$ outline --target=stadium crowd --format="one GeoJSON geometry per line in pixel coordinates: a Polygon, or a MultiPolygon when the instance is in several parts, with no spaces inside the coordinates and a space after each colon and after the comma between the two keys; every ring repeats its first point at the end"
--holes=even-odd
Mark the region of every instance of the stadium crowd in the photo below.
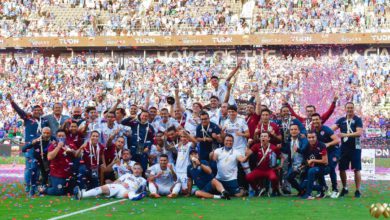
{"type": "Polygon", "coordinates": [[[357,191],[354,197],[360,197],[360,141],[363,131],[363,120],[355,114],[355,106],[367,106],[358,113],[368,117],[370,107],[384,105],[388,96],[388,57],[375,55],[369,56],[346,55],[290,56],[251,57],[246,60],[220,57],[159,59],[151,57],[126,56],[121,59],[114,59],[106,54],[93,56],[84,53],[69,57],[44,57],[37,54],[4,56],[1,61],[3,69],[0,84],[3,99],[1,103],[3,118],[12,121],[1,121],[10,128],[18,124],[18,117],[23,121],[26,163],[25,177],[26,191],[31,197],[36,194],[63,195],[70,192],[78,199],[104,194],[113,197],[137,200],[146,196],[146,187],[151,197],[187,195],[194,193],[197,197],[228,199],[232,196],[255,195],[270,195],[275,196],[291,194],[293,187],[303,199],[313,199],[312,190],[318,191],[317,197],[325,198],[327,189],[332,198],[346,195],[348,191],[345,171],[351,166],[355,173],[357,191]],[[337,187],[336,165],[339,165],[342,188],[337,187]],[[333,187],[327,187],[324,176],[329,174],[333,187]],[[298,105],[306,111],[306,116],[300,116],[298,105]],[[340,133],[336,135],[334,131],[339,129],[340,133]],[[375,100],[371,97],[375,95],[379,97],[375,100]],[[368,85],[375,89],[367,90],[368,85]]]}
{"type": "Polygon", "coordinates": [[[177,35],[186,34],[190,35],[223,34],[243,34],[261,32],[294,33],[330,33],[363,32],[368,33],[389,32],[390,28],[389,17],[390,9],[388,1],[382,0],[377,1],[365,0],[347,1],[337,0],[327,1],[295,0],[271,1],[261,0],[257,1],[253,10],[244,7],[240,1],[202,0],[177,0],[141,1],[116,0],[112,1],[80,0],[26,1],[12,0],[1,1],[0,10],[0,36],[7,37],[38,36],[121,36],[144,35],[177,35]],[[65,21],[60,20],[67,13],[71,13],[75,11],[75,16],[65,21]],[[50,7],[59,7],[64,14],[51,12],[50,7]],[[80,13],[75,10],[80,8],[84,10],[80,13]]]}

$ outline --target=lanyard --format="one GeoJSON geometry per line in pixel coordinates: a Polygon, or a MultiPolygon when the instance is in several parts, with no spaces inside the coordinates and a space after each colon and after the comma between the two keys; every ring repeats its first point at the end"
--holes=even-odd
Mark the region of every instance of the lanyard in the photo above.
{"type": "Polygon", "coordinates": [[[306,126],[306,130],[309,131],[311,130],[311,126],[312,122],[308,119],[307,118],[305,122],[306,126]]]}
{"type": "Polygon", "coordinates": [[[115,154],[115,158],[120,159],[121,157],[122,150],[118,150],[120,151],[116,151],[115,154]]]}
{"type": "Polygon", "coordinates": [[[37,129],[37,133],[41,133],[42,129],[42,119],[40,115],[39,117],[39,121],[37,121],[38,126],[37,129]]]}
{"type": "Polygon", "coordinates": [[[265,148],[261,147],[262,154],[263,153],[262,157],[257,165],[257,166],[261,166],[260,165],[266,157],[266,156],[268,153],[270,149],[270,143],[269,143],[265,152],[264,153],[264,149],[265,148]]]}
{"type": "Polygon", "coordinates": [[[263,132],[263,131],[267,130],[267,132],[271,132],[272,128],[271,124],[272,123],[268,122],[267,129],[264,129],[264,125],[262,122],[261,126],[261,130],[260,128],[261,132],[262,134],[263,132]]]}
{"type": "MultiPolygon", "coordinates": [[[[147,138],[149,129],[149,123],[147,123],[147,126],[145,135],[143,143],[146,143],[147,138]]],[[[140,131],[140,123],[138,123],[137,128],[137,142],[141,141],[140,140],[140,136],[138,135],[140,135],[139,131],[140,133],[139,129],[140,131]]]]}
{"type": "Polygon", "coordinates": [[[284,132],[287,132],[290,126],[291,122],[291,117],[289,117],[287,121],[287,123],[283,121],[282,120],[282,125],[284,132]]]}
{"type": "Polygon", "coordinates": [[[290,148],[291,147],[290,151],[291,153],[291,158],[293,158],[294,153],[295,155],[294,147],[297,146],[298,147],[299,146],[298,139],[294,140],[293,141],[292,139],[291,144],[290,148]]]}
{"type": "Polygon", "coordinates": [[[201,125],[203,136],[204,139],[206,137],[204,136],[210,137],[207,133],[209,129],[210,125],[210,123],[209,123],[206,130],[204,129],[203,125],[201,125]]]}
{"type": "Polygon", "coordinates": [[[347,129],[347,133],[353,133],[353,131],[351,127],[352,121],[352,119],[350,120],[347,119],[346,121],[347,129]]]}
{"type": "Polygon", "coordinates": [[[91,158],[96,157],[97,164],[95,165],[98,165],[100,157],[100,148],[98,144],[97,145],[97,155],[94,147],[94,145],[93,147],[89,141],[89,150],[90,158],[91,168],[93,165],[93,159],[91,158]]]}

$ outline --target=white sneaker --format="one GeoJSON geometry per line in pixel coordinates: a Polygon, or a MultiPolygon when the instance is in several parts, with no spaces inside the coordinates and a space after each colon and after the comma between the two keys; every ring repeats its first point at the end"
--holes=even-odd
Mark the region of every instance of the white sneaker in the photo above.
{"type": "Polygon", "coordinates": [[[261,188],[259,192],[258,197],[261,197],[265,191],[266,189],[265,188],[261,188]]]}
{"type": "Polygon", "coordinates": [[[335,199],[339,197],[340,193],[336,191],[333,191],[330,196],[332,199],[335,199]]]}

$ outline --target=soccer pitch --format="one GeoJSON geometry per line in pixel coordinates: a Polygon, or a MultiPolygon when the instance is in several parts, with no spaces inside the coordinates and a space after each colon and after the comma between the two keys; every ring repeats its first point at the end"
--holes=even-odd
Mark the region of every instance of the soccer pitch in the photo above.
{"type": "Polygon", "coordinates": [[[353,196],[354,190],[351,186],[349,195],[345,198],[333,199],[328,198],[309,201],[300,199],[296,197],[284,197],[270,198],[266,197],[256,198],[235,198],[229,201],[223,200],[203,200],[192,197],[188,198],[180,197],[176,199],[151,199],[147,198],[135,202],[126,200],[122,201],[101,197],[96,199],[92,198],[79,201],[75,200],[70,196],[58,197],[47,196],[30,199],[25,197],[22,184],[18,183],[1,184],[0,220],[27,219],[48,219],[76,212],[80,210],[91,209],[63,219],[179,219],[290,219],[371,219],[369,212],[369,206],[373,203],[390,203],[390,181],[365,181],[362,186],[363,197],[357,200],[353,196]],[[91,208],[116,201],[116,203],[95,209],[91,208]]]}

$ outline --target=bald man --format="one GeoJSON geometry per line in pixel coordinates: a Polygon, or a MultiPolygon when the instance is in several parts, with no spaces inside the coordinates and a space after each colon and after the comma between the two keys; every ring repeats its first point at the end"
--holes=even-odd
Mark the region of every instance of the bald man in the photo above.
{"type": "Polygon", "coordinates": [[[26,169],[31,169],[32,176],[30,181],[31,187],[29,193],[30,198],[35,195],[40,173],[42,177],[41,185],[45,185],[48,183],[48,179],[49,165],[47,158],[48,147],[55,138],[51,136],[51,129],[48,127],[44,127],[42,130],[42,135],[35,139],[29,144],[25,145],[22,149],[22,152],[32,151],[33,155],[33,158],[31,162],[32,166],[26,169]]]}

